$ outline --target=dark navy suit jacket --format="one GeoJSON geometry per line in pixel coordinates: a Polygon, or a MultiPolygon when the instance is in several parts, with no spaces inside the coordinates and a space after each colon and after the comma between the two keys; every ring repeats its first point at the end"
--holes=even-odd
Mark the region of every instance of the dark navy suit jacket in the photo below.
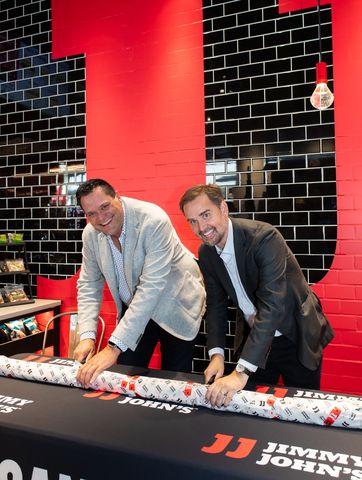
{"type": "Polygon", "coordinates": [[[207,325],[208,349],[216,347],[225,348],[225,342],[227,322],[227,311],[230,301],[238,310],[234,347],[234,354],[255,365],[264,368],[273,338],[277,329],[295,344],[300,362],[309,369],[316,370],[323,356],[323,350],[334,337],[334,332],[323,311],[319,300],[307,283],[296,259],[277,229],[266,223],[243,219],[231,219],[234,233],[234,245],[239,275],[248,296],[258,311],[252,329],[248,326],[238,305],[236,293],[223,262],[215,248],[202,244],[199,249],[199,260],[205,283],[207,295],[207,325]]]}

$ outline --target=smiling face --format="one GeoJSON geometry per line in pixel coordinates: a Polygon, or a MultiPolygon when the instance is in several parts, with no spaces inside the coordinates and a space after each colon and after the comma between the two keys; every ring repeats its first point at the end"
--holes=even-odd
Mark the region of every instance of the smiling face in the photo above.
{"type": "Polygon", "coordinates": [[[117,192],[115,199],[105,193],[101,187],[97,187],[89,194],[81,198],[81,204],[82,208],[93,227],[107,235],[119,237],[121,234],[124,218],[124,214],[120,197],[117,192]]]}
{"type": "Polygon", "coordinates": [[[228,229],[228,209],[227,205],[224,201],[220,203],[220,208],[210,201],[209,197],[205,194],[199,196],[194,200],[185,204],[184,209],[185,216],[196,236],[202,240],[207,246],[219,246],[220,248],[224,248],[227,239],[228,229]]]}

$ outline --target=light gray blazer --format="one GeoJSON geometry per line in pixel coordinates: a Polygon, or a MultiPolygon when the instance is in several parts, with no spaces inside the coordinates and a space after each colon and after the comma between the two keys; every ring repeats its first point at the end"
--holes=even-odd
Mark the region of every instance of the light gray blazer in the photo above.
{"type": "Polygon", "coordinates": [[[127,215],[124,256],[124,265],[126,280],[134,298],[122,317],[122,303],[119,296],[112,254],[107,239],[89,223],[83,231],[83,262],[77,286],[78,292],[79,333],[96,330],[103,297],[104,282],[106,281],[116,305],[117,313],[113,335],[127,345],[131,350],[135,350],[143,334],[147,324],[151,318],[165,330],[176,337],[189,341],[196,337],[205,307],[205,292],[201,273],[193,255],[181,243],[166,213],[158,206],[122,196],[127,215]]]}

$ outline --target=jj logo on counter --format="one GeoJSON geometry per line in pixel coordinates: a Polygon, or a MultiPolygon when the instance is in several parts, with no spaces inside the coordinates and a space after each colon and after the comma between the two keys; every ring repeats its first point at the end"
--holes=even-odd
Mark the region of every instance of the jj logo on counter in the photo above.
{"type": "MultiPolygon", "coordinates": [[[[361,456],[351,455],[344,453],[335,453],[329,451],[277,443],[268,442],[266,447],[261,451],[261,458],[254,462],[261,467],[289,468],[290,470],[329,476],[333,478],[340,478],[341,475],[347,475],[350,480],[362,480],[362,460],[361,456]]],[[[233,459],[242,459],[247,457],[257,444],[257,440],[221,434],[216,434],[214,438],[216,439],[212,445],[202,447],[201,451],[208,454],[219,455],[224,455],[233,459]]]]}

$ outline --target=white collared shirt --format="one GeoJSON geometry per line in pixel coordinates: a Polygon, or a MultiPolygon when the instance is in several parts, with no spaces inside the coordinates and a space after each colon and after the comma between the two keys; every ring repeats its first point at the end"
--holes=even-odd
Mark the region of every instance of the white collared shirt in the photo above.
{"type": "MultiPolygon", "coordinates": [[[[121,246],[121,251],[118,250],[114,244],[111,236],[105,235],[102,231],[101,234],[102,238],[106,238],[110,247],[114,263],[117,282],[120,299],[121,299],[128,307],[132,300],[132,295],[130,292],[126,281],[124,269],[124,252],[125,244],[126,220],[126,209],[123,201],[121,199],[124,216],[121,234],[118,239],[121,246]]],[[[109,340],[115,344],[124,353],[128,348],[124,343],[112,334],[109,340]]],[[[81,333],[80,340],[83,340],[89,338],[95,341],[97,332],[91,331],[81,333]]]]}
{"type": "Polygon", "coordinates": [[[257,311],[255,307],[248,297],[242,284],[236,262],[236,258],[234,246],[234,240],[232,223],[229,217],[228,235],[224,249],[222,249],[216,245],[215,248],[220,257],[223,261],[233,285],[237,296],[238,304],[244,315],[245,319],[251,328],[254,322],[257,311]]]}

